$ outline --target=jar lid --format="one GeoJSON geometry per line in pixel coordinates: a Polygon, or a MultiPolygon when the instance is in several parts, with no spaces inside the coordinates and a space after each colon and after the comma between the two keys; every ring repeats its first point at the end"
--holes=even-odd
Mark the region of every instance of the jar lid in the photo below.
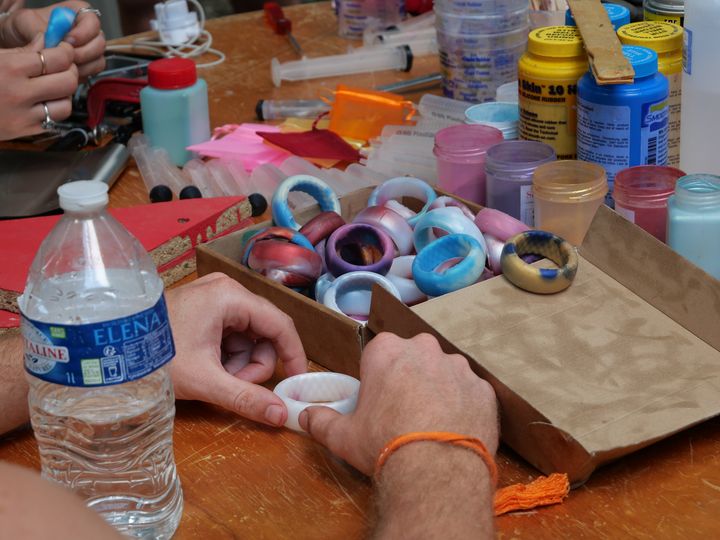
{"type": "Polygon", "coordinates": [[[528,39],[528,52],[543,56],[562,58],[567,57],[578,57],[584,55],[583,41],[580,33],[577,27],[571,26],[550,26],[536,29],[530,32],[528,39]]]}
{"type": "Polygon", "coordinates": [[[192,60],[183,58],[167,58],[151,62],[148,67],[148,82],[151,87],[158,89],[178,89],[192,86],[197,80],[197,71],[195,63],[192,60]]]}
{"type": "Polygon", "coordinates": [[[623,55],[628,59],[635,72],[635,79],[651,76],[658,72],[658,57],[656,52],[649,48],[641,46],[627,45],[622,47],[623,55]]]}
{"type": "MultiPolygon", "coordinates": [[[[613,26],[617,27],[618,24],[626,24],[630,22],[631,18],[629,9],[621,5],[605,3],[603,5],[613,26]]],[[[566,10],[565,24],[571,26],[576,25],[575,21],[570,9],[566,10]]]]}
{"type": "Polygon", "coordinates": [[[622,43],[626,45],[635,45],[647,47],[652,49],[658,53],[665,53],[683,49],[683,27],[672,23],[656,21],[646,21],[628,24],[621,27],[617,33],[622,43]]]}

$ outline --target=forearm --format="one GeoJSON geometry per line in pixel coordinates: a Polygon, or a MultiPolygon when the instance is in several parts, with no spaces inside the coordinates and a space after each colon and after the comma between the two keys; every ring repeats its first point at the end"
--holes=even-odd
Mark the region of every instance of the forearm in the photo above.
{"type": "Polygon", "coordinates": [[[378,522],[373,536],[377,539],[410,538],[478,539],[493,538],[493,491],[489,473],[482,459],[470,450],[436,442],[417,442],[398,449],[386,462],[380,474],[377,487],[378,522]]]}
{"type": "Polygon", "coordinates": [[[22,339],[18,334],[0,336],[0,435],[5,433],[22,425],[29,421],[29,412],[27,399],[28,391],[28,386],[23,365],[22,339]]]}
{"type": "Polygon", "coordinates": [[[81,500],[68,491],[42,479],[36,473],[16,466],[0,463],[0,530],[3,538],[34,539],[42,539],[51,538],[59,540],[69,539],[78,540],[120,540],[120,536],[95,513],[88,509],[81,500]]]}

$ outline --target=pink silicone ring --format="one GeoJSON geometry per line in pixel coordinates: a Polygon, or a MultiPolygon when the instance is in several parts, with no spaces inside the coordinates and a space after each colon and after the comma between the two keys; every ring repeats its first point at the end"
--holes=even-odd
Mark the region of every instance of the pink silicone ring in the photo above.
{"type": "Polygon", "coordinates": [[[384,206],[372,206],[366,208],[357,214],[352,223],[362,223],[374,226],[386,233],[392,240],[395,245],[396,251],[396,255],[408,255],[413,249],[413,230],[406,220],[398,213],[384,206]]]}
{"type": "Polygon", "coordinates": [[[526,224],[503,212],[489,208],[482,208],[475,217],[475,223],[482,232],[491,235],[501,242],[505,243],[510,238],[518,234],[526,231],[530,229],[526,224]]]}

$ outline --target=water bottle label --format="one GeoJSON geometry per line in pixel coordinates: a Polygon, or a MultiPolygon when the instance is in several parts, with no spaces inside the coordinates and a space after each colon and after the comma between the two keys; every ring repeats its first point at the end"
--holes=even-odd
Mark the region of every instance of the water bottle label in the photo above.
{"type": "Polygon", "coordinates": [[[67,386],[86,387],[109,386],[139,379],[163,366],[174,357],[175,351],[165,299],[162,295],[154,307],[123,318],[89,324],[73,325],[52,324],[29,319],[23,315],[21,325],[24,342],[24,358],[26,371],[34,376],[46,381],[67,386]]]}

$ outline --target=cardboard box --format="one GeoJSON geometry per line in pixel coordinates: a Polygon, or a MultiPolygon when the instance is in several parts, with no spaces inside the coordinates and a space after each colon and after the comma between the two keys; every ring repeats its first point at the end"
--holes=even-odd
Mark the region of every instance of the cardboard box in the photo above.
{"type": "MultiPolygon", "coordinates": [[[[603,206],[597,213],[581,249],[578,274],[570,289],[555,295],[537,295],[517,289],[501,276],[409,308],[379,287],[374,292],[369,327],[374,331],[391,331],[406,338],[427,331],[437,336],[446,351],[466,355],[474,371],[492,384],[500,402],[503,441],[543,472],[567,472],[574,485],[585,481],[597,467],[720,413],[720,332],[716,331],[720,312],[720,283],[614,212],[603,206]]],[[[235,233],[198,248],[198,272],[223,271],[292,315],[310,358],[334,370],[357,375],[361,350],[371,335],[368,329],[240,266],[241,235],[235,233]]],[[[370,190],[362,190],[343,199],[343,213],[353,215],[362,208],[370,190]]]]}

